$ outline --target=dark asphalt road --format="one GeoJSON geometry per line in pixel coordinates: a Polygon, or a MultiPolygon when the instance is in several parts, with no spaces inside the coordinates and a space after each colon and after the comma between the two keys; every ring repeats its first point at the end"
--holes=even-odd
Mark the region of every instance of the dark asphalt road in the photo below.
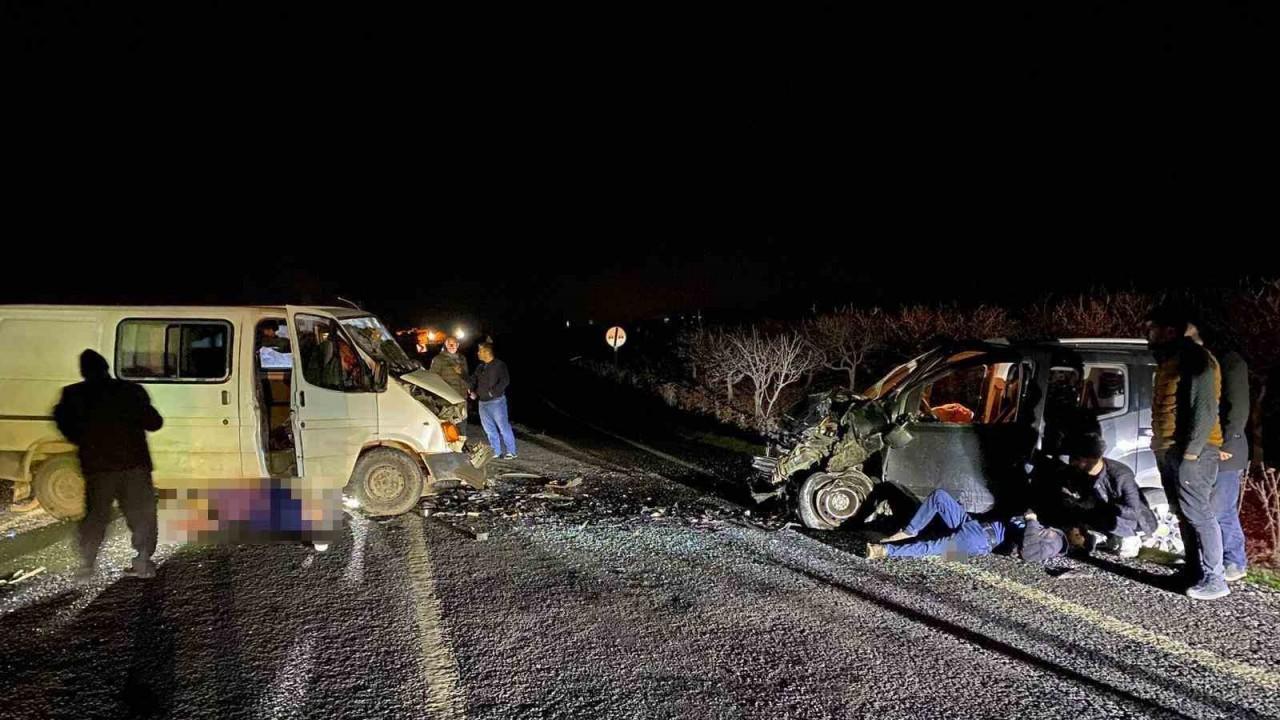
{"type": "MultiPolygon", "coordinates": [[[[318,554],[300,545],[163,548],[160,575],[153,581],[126,580],[106,569],[87,587],[69,584],[70,550],[61,539],[6,559],[0,543],[0,572],[16,564],[46,564],[51,572],[4,595],[0,686],[4,718],[156,716],[174,718],[413,717],[470,718],[1024,718],[1280,717],[1280,594],[1244,585],[1222,602],[1198,604],[1158,587],[1167,568],[1101,559],[1094,566],[1061,561],[1075,575],[1061,578],[1005,557],[958,563],[862,560],[851,554],[852,536],[764,529],[705,491],[729,486],[738,461],[732,453],[694,448],[670,426],[634,438],[635,420],[620,435],[680,461],[676,463],[526,400],[512,414],[525,420],[520,459],[499,469],[540,477],[507,476],[491,497],[426,503],[423,512],[384,522],[355,518],[329,552],[318,554]],[[582,485],[539,499],[545,481],[580,478],[582,485]],[[490,532],[482,542],[458,527],[490,532]]],[[[114,522],[107,559],[119,567],[127,554],[123,522],[114,522]]]]}

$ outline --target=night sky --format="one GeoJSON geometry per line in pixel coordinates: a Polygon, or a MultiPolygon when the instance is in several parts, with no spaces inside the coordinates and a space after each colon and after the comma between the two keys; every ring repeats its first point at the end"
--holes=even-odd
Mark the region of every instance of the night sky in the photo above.
{"type": "Polygon", "coordinates": [[[1147,288],[1219,283],[1276,270],[1244,252],[1245,243],[1274,240],[1274,132],[1258,133],[1275,57],[1261,41],[1275,21],[1248,3],[1198,9],[1113,3],[960,16],[921,9],[913,17],[836,7],[642,15],[600,10],[512,15],[494,8],[355,17],[331,8],[228,10],[196,3],[156,16],[17,3],[7,9],[24,71],[7,104],[25,121],[8,138],[3,302],[331,303],[345,296],[397,323],[465,321],[495,328],[545,322],[625,320],[698,310],[782,315],[815,304],[961,299],[1019,302],[1049,290],[1080,290],[1101,284],[1147,288]]]}

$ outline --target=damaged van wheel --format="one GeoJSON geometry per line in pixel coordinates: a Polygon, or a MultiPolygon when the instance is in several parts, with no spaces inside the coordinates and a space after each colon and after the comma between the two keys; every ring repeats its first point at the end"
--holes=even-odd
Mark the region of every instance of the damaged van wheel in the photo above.
{"type": "Polygon", "coordinates": [[[801,520],[806,527],[823,530],[834,529],[856,514],[870,493],[873,480],[859,472],[833,474],[820,472],[812,475],[803,482],[797,495],[797,510],[801,520]]]}
{"type": "Polygon", "coordinates": [[[425,476],[415,459],[403,452],[390,448],[376,448],[361,456],[355,466],[350,484],[364,512],[372,516],[386,516],[402,514],[413,508],[421,498],[425,476]]]}

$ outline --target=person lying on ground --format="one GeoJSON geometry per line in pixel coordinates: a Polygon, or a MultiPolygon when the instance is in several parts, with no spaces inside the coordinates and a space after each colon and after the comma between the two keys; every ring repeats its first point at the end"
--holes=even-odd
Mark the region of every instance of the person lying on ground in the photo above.
{"type": "Polygon", "coordinates": [[[865,554],[871,559],[890,557],[944,557],[950,559],[981,556],[1000,551],[1016,554],[1028,562],[1042,563],[1065,554],[1071,549],[1088,549],[1088,536],[1076,529],[1069,532],[1042,525],[1033,512],[1008,520],[981,521],[968,514],[960,504],[946,490],[936,489],[921,503],[903,528],[878,543],[869,543],[865,554]],[[941,524],[941,531],[920,537],[930,526],[941,524]]]}

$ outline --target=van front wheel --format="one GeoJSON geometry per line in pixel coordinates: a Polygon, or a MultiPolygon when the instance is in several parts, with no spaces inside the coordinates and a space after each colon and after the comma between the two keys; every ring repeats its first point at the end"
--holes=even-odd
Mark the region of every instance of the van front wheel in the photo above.
{"type": "Polygon", "coordinates": [[[355,495],[365,513],[372,516],[387,516],[403,514],[413,508],[421,497],[425,478],[425,474],[415,459],[403,452],[389,448],[376,448],[362,455],[355,465],[351,485],[355,495]]]}
{"type": "Polygon", "coordinates": [[[56,456],[41,464],[35,472],[33,482],[35,493],[41,507],[53,516],[63,520],[76,520],[85,516],[85,482],[77,458],[69,454],[56,456]]]}

